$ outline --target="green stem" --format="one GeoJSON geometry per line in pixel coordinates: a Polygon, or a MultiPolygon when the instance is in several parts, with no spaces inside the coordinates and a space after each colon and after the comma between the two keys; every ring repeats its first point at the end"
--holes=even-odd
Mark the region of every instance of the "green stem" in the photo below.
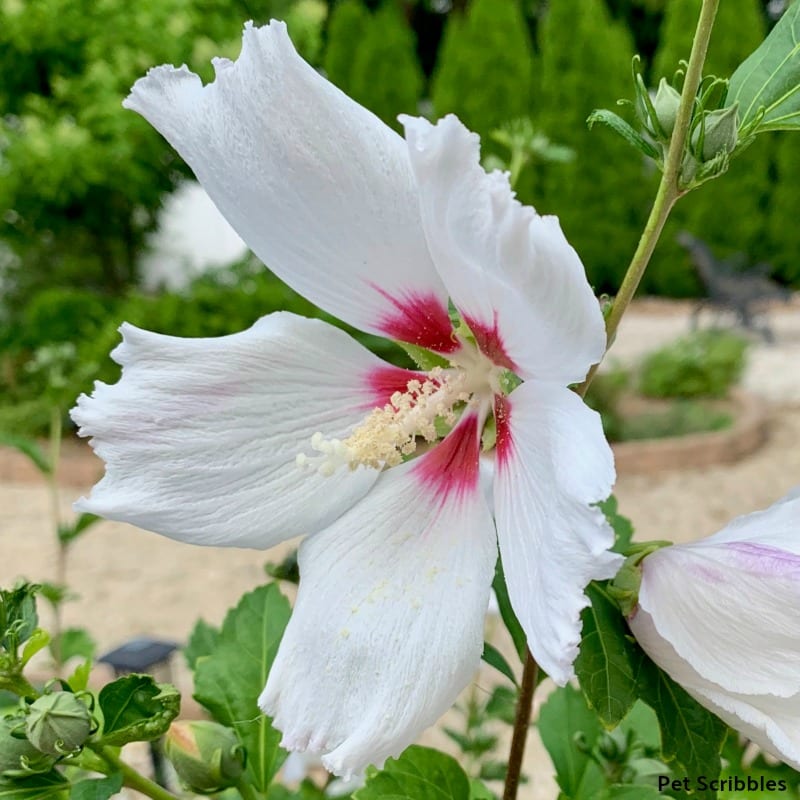
{"type": "MultiPolygon", "coordinates": [[[[640,240],[606,321],[607,349],[613,344],[620,321],[631,302],[643,276],[667,219],[676,201],[687,192],[680,186],[680,175],[689,133],[689,126],[697,93],[702,77],[702,70],[719,0],[704,0],[693,42],[673,133],[664,163],[664,168],[653,205],[640,240]]],[[[576,390],[583,396],[592,380],[599,364],[592,367],[583,383],[576,390]]]]}
{"type": "MultiPolygon", "coordinates": [[[[57,587],[62,588],[66,583],[66,547],[60,538],[59,531],[61,522],[57,472],[59,463],[62,433],[62,420],[61,409],[57,406],[53,406],[51,412],[49,437],[51,470],[48,476],[48,486],[50,498],[51,521],[58,548],[56,559],[56,570],[55,583],[57,587]]],[[[53,603],[54,610],[53,633],[51,649],[55,663],[56,673],[60,677],[62,664],[61,653],[61,638],[62,628],[61,601],[53,603]]]]}
{"type": "Polygon", "coordinates": [[[252,785],[243,778],[240,778],[234,785],[243,800],[259,800],[259,797],[252,785]]]}
{"type": "MultiPolygon", "coordinates": [[[[692,114],[719,0],[703,0],[701,11],[693,42],[674,128],[665,160],[661,180],[645,227],[606,322],[607,350],[613,344],[619,324],[637,289],[674,204],[687,191],[680,186],[680,174],[686,148],[692,114]]],[[[516,800],[529,724],[537,673],[536,664],[529,651],[525,663],[518,701],[503,800],[516,800]]],[[[575,391],[584,396],[600,363],[591,368],[586,378],[575,391]]]]}
{"type": "Polygon", "coordinates": [[[20,697],[35,699],[39,697],[39,693],[33,685],[21,674],[13,674],[9,675],[0,675],[0,691],[8,691],[20,697]]]}
{"type": "Polygon", "coordinates": [[[111,748],[100,745],[90,747],[116,772],[121,773],[124,785],[149,797],[153,800],[178,800],[177,796],[142,775],[119,758],[111,748]]]}

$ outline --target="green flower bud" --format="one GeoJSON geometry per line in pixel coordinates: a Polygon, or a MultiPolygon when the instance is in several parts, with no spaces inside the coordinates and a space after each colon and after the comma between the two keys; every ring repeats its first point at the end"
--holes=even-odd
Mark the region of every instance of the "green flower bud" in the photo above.
{"type": "Polygon", "coordinates": [[[654,110],[659,124],[668,138],[671,136],[674,128],[681,97],[680,93],[669,84],[665,78],[661,78],[653,103],[654,110]]]}
{"type": "Polygon", "coordinates": [[[39,752],[28,740],[24,734],[25,720],[20,718],[7,717],[0,719],[0,777],[21,777],[34,772],[44,772],[49,771],[54,763],[54,759],[39,752]]]}
{"type": "Polygon", "coordinates": [[[26,731],[28,739],[40,752],[56,756],[64,755],[77,751],[84,743],[91,733],[92,725],[91,713],[85,704],[74,694],[67,692],[57,692],[44,695],[36,700],[29,708],[26,724],[26,731]]]}
{"type": "Polygon", "coordinates": [[[691,142],[693,151],[698,155],[703,162],[707,162],[720,154],[732,152],[737,144],[739,123],[738,116],[738,102],[732,106],[705,113],[702,123],[696,126],[692,134],[691,142]],[[699,152],[701,131],[704,131],[701,153],[699,152]]]}
{"type": "Polygon", "coordinates": [[[211,721],[178,721],[172,723],[165,737],[165,752],[181,780],[190,790],[200,793],[215,792],[234,785],[244,772],[246,761],[246,752],[232,729],[211,721]]]}

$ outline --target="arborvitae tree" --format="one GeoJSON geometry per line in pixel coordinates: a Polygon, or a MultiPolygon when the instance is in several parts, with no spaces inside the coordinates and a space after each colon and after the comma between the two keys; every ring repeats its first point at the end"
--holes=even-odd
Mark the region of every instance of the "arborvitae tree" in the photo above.
{"type": "Polygon", "coordinates": [[[533,55],[526,24],[517,0],[472,0],[464,17],[452,12],[448,20],[433,79],[432,98],[436,117],[453,112],[471,129],[479,133],[484,139],[489,132],[507,120],[530,115],[533,73],[533,55]]]}
{"type": "Polygon", "coordinates": [[[595,108],[615,108],[616,99],[631,96],[630,68],[633,51],[628,31],[610,18],[603,0],[560,0],[552,3],[540,29],[541,69],[541,112],[537,121],[554,141],[568,145],[575,150],[576,158],[569,165],[547,165],[543,170],[541,197],[534,203],[540,211],[557,214],[567,237],[581,256],[596,290],[616,291],[632,255],[647,212],[647,198],[643,160],[628,144],[600,125],[590,131],[585,122],[595,108]]]}
{"type": "Polygon", "coordinates": [[[772,263],[776,277],[791,283],[796,287],[800,285],[800,227],[797,223],[798,208],[800,208],[800,183],[797,178],[800,173],[800,145],[795,132],[783,132],[775,135],[773,140],[768,142],[772,147],[776,179],[771,194],[768,212],[768,251],[763,253],[759,252],[759,256],[772,263]]]}
{"type": "Polygon", "coordinates": [[[397,115],[401,113],[417,114],[417,106],[424,84],[424,77],[416,56],[414,37],[395,0],[386,0],[381,9],[368,20],[363,38],[355,51],[349,92],[353,98],[368,108],[390,125],[399,129],[397,115]]]}
{"type": "MultiPolygon", "coordinates": [[[[766,216],[765,209],[769,192],[770,144],[762,138],[735,159],[727,173],[701,187],[679,202],[665,231],[649,271],[647,286],[661,294],[688,295],[697,285],[697,279],[686,255],[675,242],[676,233],[684,227],[707,241],[720,257],[742,250],[756,260],[763,257],[766,216]]],[[[738,66],[764,40],[765,22],[761,3],[757,0],[725,0],[719,7],[703,73],[728,79],[738,66]]],[[[701,0],[670,0],[666,7],[660,45],[655,57],[651,80],[654,86],[662,75],[671,78],[678,66],[678,61],[689,57],[692,39],[701,8],[701,0]]]]}
{"type": "Polygon", "coordinates": [[[360,0],[342,0],[333,7],[328,25],[327,44],[324,57],[323,67],[330,81],[349,95],[355,73],[354,64],[356,51],[363,39],[370,15],[360,0]]]}

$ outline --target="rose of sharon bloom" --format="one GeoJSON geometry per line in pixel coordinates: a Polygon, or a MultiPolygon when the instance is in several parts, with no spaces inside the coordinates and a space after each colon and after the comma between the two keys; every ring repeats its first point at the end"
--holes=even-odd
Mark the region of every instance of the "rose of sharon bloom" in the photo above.
{"type": "Polygon", "coordinates": [[[650,657],[701,704],[767,751],[800,769],[800,564],[800,496],[795,492],[769,508],[736,519],[720,532],[701,541],[661,549],[644,558],[638,606],[628,621],[632,631],[650,657]]]}
{"type": "Polygon", "coordinates": [[[499,541],[512,602],[540,665],[561,685],[569,679],[578,648],[585,584],[615,574],[620,558],[607,551],[614,537],[594,503],[609,495],[615,469],[598,417],[570,389],[604,353],[604,322],[579,260],[553,217],[541,217],[515,200],[505,174],[485,174],[479,163],[479,139],[451,116],[435,124],[404,116],[405,140],[330,84],[296,54],[280,21],[258,29],[247,25],[238,61],[215,60],[216,80],[207,86],[186,68],[159,67],[137,82],[125,104],[143,115],[173,144],[242,238],[288,285],[353,326],[428,349],[442,356],[443,366],[428,373],[400,369],[381,361],[337,328],[287,313],[271,314],[243,333],[212,339],[179,339],[122,325],[123,342],[112,354],[123,367],[121,381],[80,399],[73,416],[106,464],[106,475],[76,507],[196,544],[266,548],[298,534],[308,534],[299,551],[301,582],[295,608],[259,703],[282,733],[285,748],[320,753],[327,768],[344,776],[399,753],[451,705],[480,663],[482,629],[499,541]],[[451,324],[449,300],[469,329],[451,324]],[[509,370],[525,382],[507,394],[509,370]],[[497,441],[483,430],[493,417],[497,441]]]}

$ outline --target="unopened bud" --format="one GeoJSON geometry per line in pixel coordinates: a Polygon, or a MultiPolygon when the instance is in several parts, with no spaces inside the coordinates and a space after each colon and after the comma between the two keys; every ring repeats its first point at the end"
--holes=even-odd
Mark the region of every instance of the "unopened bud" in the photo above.
{"type": "Polygon", "coordinates": [[[92,725],[91,713],[85,704],[74,694],[67,692],[57,692],[44,695],[36,700],[29,708],[26,723],[26,733],[29,740],[40,752],[55,756],[65,755],[77,751],[84,743],[91,733],[92,725]]]}
{"type": "Polygon", "coordinates": [[[666,136],[670,137],[674,128],[681,97],[680,93],[667,82],[665,78],[661,78],[653,103],[654,110],[659,124],[666,136]]]}
{"type": "Polygon", "coordinates": [[[172,723],[165,737],[165,752],[183,783],[191,790],[203,793],[214,792],[234,785],[244,772],[246,761],[246,752],[232,729],[211,721],[179,721],[172,723]]]}
{"type": "Polygon", "coordinates": [[[693,151],[705,162],[712,160],[715,156],[732,152],[737,144],[739,123],[738,116],[738,102],[730,107],[709,112],[705,114],[702,122],[696,126],[693,132],[691,141],[693,151]],[[698,152],[702,130],[703,132],[702,151],[698,152]]]}
{"type": "Polygon", "coordinates": [[[45,755],[38,751],[25,736],[25,720],[20,718],[8,717],[0,719],[0,777],[12,778],[25,776],[33,772],[45,772],[50,770],[54,762],[53,758],[45,755]]]}

